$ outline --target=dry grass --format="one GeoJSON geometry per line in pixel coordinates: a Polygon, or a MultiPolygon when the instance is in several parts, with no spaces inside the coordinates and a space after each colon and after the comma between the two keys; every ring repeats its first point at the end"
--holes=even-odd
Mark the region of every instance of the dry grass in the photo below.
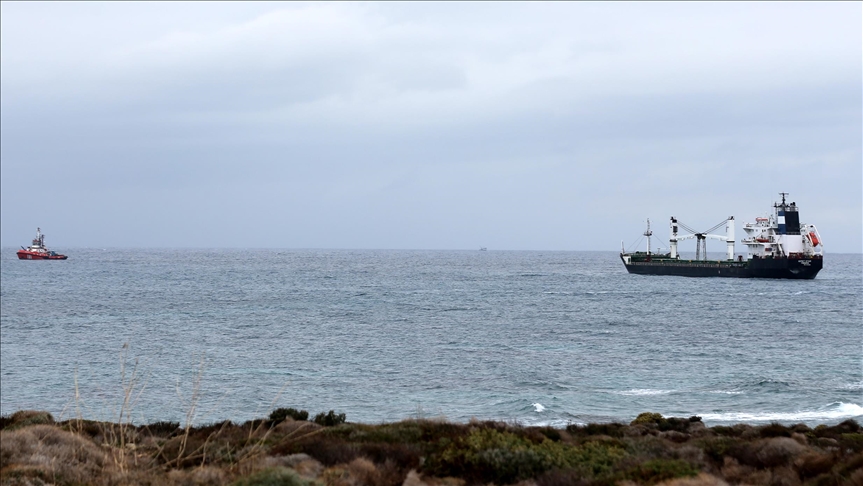
{"type": "Polygon", "coordinates": [[[341,486],[462,486],[468,484],[517,484],[521,486],[596,485],[722,486],[726,484],[839,485],[863,485],[863,444],[860,427],[854,421],[802,431],[779,425],[709,429],[699,425],[670,434],[649,423],[607,426],[599,425],[561,430],[492,422],[457,424],[438,421],[412,420],[380,425],[350,424],[326,427],[307,421],[286,420],[276,424],[264,419],[238,424],[227,421],[197,427],[159,422],[144,426],[76,419],[56,423],[46,412],[21,411],[0,420],[0,485],[112,485],[133,484],[214,486],[279,484],[341,486]]]}
{"type": "Polygon", "coordinates": [[[89,440],[77,434],[62,430],[54,425],[31,425],[11,430],[0,431],[0,475],[5,483],[8,478],[31,478],[59,484],[86,484],[94,478],[107,473],[114,474],[114,464],[109,454],[89,440]]]}

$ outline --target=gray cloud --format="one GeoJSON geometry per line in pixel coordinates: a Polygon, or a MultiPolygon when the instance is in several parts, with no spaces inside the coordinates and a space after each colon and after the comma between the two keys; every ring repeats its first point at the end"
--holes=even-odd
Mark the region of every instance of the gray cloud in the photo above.
{"type": "Polygon", "coordinates": [[[616,249],[620,239],[638,235],[644,218],[713,222],[733,213],[742,221],[765,212],[778,191],[789,191],[837,251],[861,251],[861,155],[861,33],[859,4],[768,4],[425,4],[54,4],[4,3],[2,7],[2,114],[1,244],[16,246],[37,226],[49,227],[56,242],[74,246],[249,246],[255,228],[269,227],[267,247],[616,249]],[[43,206],[63,208],[61,212],[36,215],[21,210],[37,193],[43,206]]]}

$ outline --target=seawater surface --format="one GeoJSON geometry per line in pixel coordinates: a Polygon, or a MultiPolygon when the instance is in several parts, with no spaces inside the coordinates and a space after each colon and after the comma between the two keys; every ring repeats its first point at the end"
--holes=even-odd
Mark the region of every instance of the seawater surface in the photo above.
{"type": "Polygon", "coordinates": [[[136,423],[191,419],[196,423],[261,418],[277,407],[344,412],[349,421],[374,423],[416,417],[443,417],[449,420],[490,419],[541,425],[632,420],[639,412],[650,411],[669,416],[701,416],[707,424],[780,422],[833,423],[863,416],[863,258],[859,255],[826,255],[824,270],[812,281],[637,276],[627,274],[615,252],[496,251],[85,249],[64,251],[70,260],[46,262],[17,261],[14,248],[3,248],[0,298],[0,411],[5,415],[21,409],[49,410],[55,417],[113,419],[128,411],[136,423]]]}

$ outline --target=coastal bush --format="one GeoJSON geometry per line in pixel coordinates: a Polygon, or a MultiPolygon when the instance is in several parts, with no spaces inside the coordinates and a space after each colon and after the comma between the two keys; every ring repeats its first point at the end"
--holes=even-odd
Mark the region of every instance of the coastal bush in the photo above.
{"type": "MultiPolygon", "coordinates": [[[[14,475],[25,478],[47,478],[51,483],[62,484],[87,484],[104,473],[106,467],[111,464],[106,454],[92,442],[78,435],[51,425],[41,424],[15,430],[3,430],[0,434],[0,469],[4,478],[14,475]]],[[[45,484],[40,482],[25,481],[19,484],[45,484]]]]}
{"type": "MultiPolygon", "coordinates": [[[[466,436],[450,440],[441,440],[442,448],[427,456],[423,471],[433,475],[462,477],[470,482],[505,484],[536,477],[554,469],[575,471],[578,477],[589,478],[608,474],[626,453],[621,447],[600,441],[574,446],[544,438],[539,444],[514,430],[499,430],[492,428],[476,427],[466,436]]],[[[554,477],[560,479],[560,473],[554,477]]],[[[549,476],[548,481],[554,480],[549,476]]]]}
{"type": "Polygon", "coordinates": [[[181,434],[176,434],[165,442],[156,455],[156,459],[166,465],[180,468],[210,464],[220,465],[233,463],[240,459],[247,447],[256,447],[260,445],[262,432],[259,421],[256,428],[252,422],[239,426],[229,421],[225,421],[197,427],[193,427],[181,434]]]}
{"type": "Polygon", "coordinates": [[[277,424],[285,420],[290,417],[291,419],[299,421],[304,421],[308,420],[309,415],[307,411],[303,410],[297,410],[293,408],[277,408],[270,413],[269,419],[272,424],[277,424]]]}
{"type": "Polygon", "coordinates": [[[332,426],[336,426],[345,423],[346,419],[346,415],[344,413],[336,414],[332,409],[327,413],[321,412],[314,417],[314,422],[320,425],[329,427],[332,426]]]}
{"type": "Polygon", "coordinates": [[[349,481],[354,484],[373,486],[382,484],[382,480],[381,473],[372,461],[362,457],[350,461],[346,468],[346,471],[349,481]]]}
{"type": "Polygon", "coordinates": [[[536,482],[537,486],[587,486],[592,483],[588,480],[583,478],[579,472],[571,469],[552,469],[536,478],[536,482]]]}
{"type": "Polygon", "coordinates": [[[592,441],[570,449],[567,455],[567,461],[572,468],[579,471],[586,477],[606,477],[616,469],[622,460],[628,456],[627,450],[617,445],[616,441],[592,441]]]}
{"type": "Polygon", "coordinates": [[[757,465],[763,468],[775,468],[790,464],[794,459],[805,451],[805,447],[801,445],[792,439],[785,437],[769,438],[759,444],[755,449],[755,454],[757,461],[757,465]]]}
{"type": "Polygon", "coordinates": [[[839,444],[842,449],[849,450],[855,452],[859,452],[863,451],[863,434],[859,433],[845,433],[847,434],[842,434],[838,440],[839,444]]]}
{"type": "MultiPolygon", "coordinates": [[[[216,486],[228,484],[227,473],[219,467],[204,466],[194,468],[190,470],[176,469],[171,470],[166,474],[169,484],[180,486],[180,485],[197,486],[216,486]]],[[[114,485],[147,485],[154,484],[154,475],[141,474],[136,477],[123,476],[121,480],[105,481],[101,484],[114,485]]]]}
{"type": "Polygon", "coordinates": [[[695,443],[704,451],[705,456],[718,465],[722,465],[725,457],[731,455],[733,451],[737,456],[736,452],[745,445],[745,442],[738,438],[731,436],[717,436],[715,437],[710,437],[699,440],[695,443]]]}
{"type": "Polygon", "coordinates": [[[606,424],[587,424],[583,426],[571,424],[566,427],[567,432],[575,436],[585,436],[604,435],[615,438],[622,438],[627,425],[619,423],[608,423],[606,424]]]}
{"type": "MultiPolygon", "coordinates": [[[[838,472],[843,476],[848,477],[856,471],[863,471],[863,453],[858,453],[848,458],[849,459],[838,468],[838,472]]],[[[863,482],[859,482],[858,485],[863,483],[863,482]]]]}
{"type": "Polygon", "coordinates": [[[277,447],[272,450],[281,453],[305,453],[312,457],[326,466],[334,466],[340,464],[347,464],[362,455],[358,444],[344,442],[340,440],[336,440],[323,434],[318,434],[289,445],[287,448],[277,447]]]}
{"type": "Polygon", "coordinates": [[[781,424],[774,422],[770,424],[761,427],[759,431],[760,436],[764,438],[785,437],[791,437],[792,431],[787,428],[781,424]]]}
{"type": "Polygon", "coordinates": [[[662,415],[658,413],[647,412],[643,412],[636,417],[629,425],[636,425],[643,424],[641,425],[652,424],[657,424],[664,419],[662,415]]]}
{"type": "Polygon", "coordinates": [[[447,422],[429,421],[418,421],[421,433],[421,440],[425,442],[441,442],[445,440],[451,441],[466,436],[470,433],[471,427],[461,424],[447,422]]]}
{"type": "Polygon", "coordinates": [[[58,423],[57,425],[64,430],[87,436],[91,438],[102,437],[108,425],[103,422],[94,421],[92,420],[76,419],[58,423]]]}
{"type": "Polygon", "coordinates": [[[405,471],[416,468],[420,465],[423,452],[419,444],[403,444],[367,443],[359,445],[359,454],[372,460],[376,463],[386,463],[388,460],[400,465],[399,469],[406,469],[405,471]]]}
{"type": "Polygon", "coordinates": [[[809,452],[795,459],[794,467],[801,479],[805,479],[813,478],[831,471],[836,462],[836,458],[831,454],[825,454],[809,452]]]}
{"type": "Polygon", "coordinates": [[[366,457],[381,465],[388,461],[399,465],[396,469],[406,474],[408,470],[418,467],[426,444],[422,437],[420,421],[411,420],[390,424],[373,425],[367,424],[348,424],[338,427],[330,427],[322,430],[321,434],[306,441],[298,442],[304,452],[316,457],[322,456],[327,464],[344,463],[354,457],[366,457]],[[346,448],[344,444],[353,444],[346,448]]]}
{"type": "Polygon", "coordinates": [[[139,432],[146,432],[152,435],[161,436],[167,436],[176,432],[180,427],[180,423],[172,421],[158,421],[151,424],[139,427],[139,432]]]}
{"type": "Polygon", "coordinates": [[[300,477],[294,470],[283,467],[274,467],[261,470],[245,478],[239,479],[231,484],[231,486],[313,486],[315,482],[306,480],[300,477]]]}
{"type": "Polygon", "coordinates": [[[701,417],[693,416],[686,418],[668,417],[667,419],[658,413],[645,412],[640,414],[632,421],[630,425],[636,425],[655,426],[659,431],[664,432],[673,431],[683,433],[687,433],[690,429],[693,423],[699,423],[699,427],[704,428],[701,424],[701,417]]]}
{"type": "Polygon", "coordinates": [[[671,446],[671,442],[664,438],[658,435],[648,435],[635,440],[627,440],[624,442],[627,453],[635,458],[633,464],[643,462],[650,459],[664,458],[665,459],[677,459],[676,455],[677,447],[671,446]]]}
{"type": "Polygon", "coordinates": [[[738,431],[731,427],[718,425],[719,426],[714,426],[709,429],[715,434],[720,436],[724,436],[735,437],[739,435],[738,431]]]}
{"type": "Polygon", "coordinates": [[[0,430],[12,430],[32,425],[49,424],[53,424],[54,422],[53,416],[49,413],[44,411],[22,410],[23,411],[18,411],[7,417],[3,417],[0,421],[0,430]]]}
{"type": "Polygon", "coordinates": [[[835,450],[856,453],[863,452],[863,428],[854,420],[847,420],[834,426],[829,426],[825,424],[819,425],[805,434],[811,443],[828,450],[835,450]]]}
{"type": "Polygon", "coordinates": [[[328,431],[328,434],[341,437],[347,440],[354,441],[380,443],[416,443],[423,440],[424,429],[421,422],[416,420],[408,420],[389,424],[372,425],[366,424],[351,424],[328,431]]]}
{"type": "Polygon", "coordinates": [[[701,417],[696,416],[692,416],[688,418],[682,418],[670,417],[660,420],[658,424],[659,431],[672,431],[684,433],[689,432],[692,425],[697,423],[701,427],[701,417]]]}
{"type": "Polygon", "coordinates": [[[699,473],[698,469],[685,461],[673,459],[653,459],[645,462],[618,474],[618,480],[625,480],[634,481],[639,484],[653,485],[663,481],[683,477],[691,477],[695,476],[699,473]]]}
{"type": "Polygon", "coordinates": [[[547,438],[551,440],[556,442],[561,440],[562,438],[560,431],[552,427],[542,427],[537,429],[539,433],[540,433],[547,438]]]}
{"type": "Polygon", "coordinates": [[[424,470],[432,475],[463,477],[469,481],[507,484],[533,477],[553,468],[566,466],[559,447],[554,447],[555,443],[549,440],[537,445],[533,442],[511,432],[480,427],[471,431],[469,435],[451,442],[445,441],[443,450],[427,458],[424,470]]]}
{"type": "MultiPolygon", "coordinates": [[[[31,420],[47,421],[50,414],[33,411],[5,417],[0,432],[0,485],[48,484],[105,486],[116,484],[265,485],[269,484],[398,486],[533,483],[539,486],[610,486],[614,485],[715,486],[726,484],[767,484],[795,486],[863,485],[863,430],[855,420],[810,429],[803,424],[705,428],[697,418],[666,418],[650,414],[639,425],[605,424],[570,425],[564,430],[551,427],[528,427],[506,422],[472,421],[468,424],[416,419],[386,424],[343,423],[339,426],[292,420],[284,408],[284,421],[274,425],[266,418],[235,424],[229,420],[181,429],[178,422],[163,421],[141,426],[77,419],[51,424],[16,426],[31,420]]],[[[344,414],[330,413],[334,419],[344,414]]]]}

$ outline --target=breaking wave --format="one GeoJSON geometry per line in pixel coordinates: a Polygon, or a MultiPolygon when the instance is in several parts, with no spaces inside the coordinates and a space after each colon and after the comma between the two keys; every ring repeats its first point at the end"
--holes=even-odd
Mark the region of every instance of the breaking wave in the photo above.
{"type": "Polygon", "coordinates": [[[770,422],[774,421],[781,422],[822,421],[853,418],[863,416],[863,407],[857,404],[840,402],[835,402],[816,410],[788,412],[773,412],[751,413],[736,412],[714,413],[705,413],[699,414],[704,421],[727,422],[770,422]]]}
{"type": "Polygon", "coordinates": [[[664,395],[669,394],[674,392],[677,390],[669,390],[647,389],[632,389],[626,391],[614,392],[617,394],[627,396],[641,396],[664,395]]]}

